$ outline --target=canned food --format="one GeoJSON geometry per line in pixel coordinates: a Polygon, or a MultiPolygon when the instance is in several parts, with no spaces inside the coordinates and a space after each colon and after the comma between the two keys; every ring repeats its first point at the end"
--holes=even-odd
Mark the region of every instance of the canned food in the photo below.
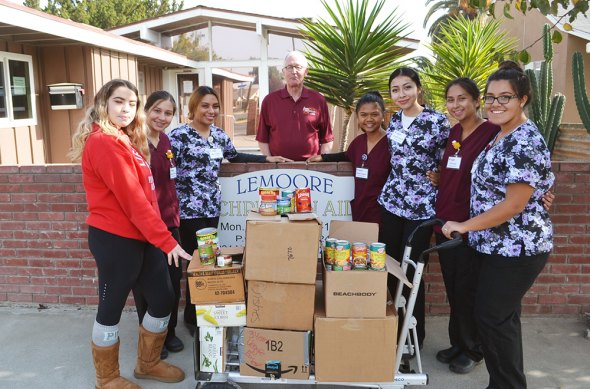
{"type": "Polygon", "coordinates": [[[230,255],[222,255],[217,257],[217,266],[220,267],[231,267],[232,265],[232,256],[230,255]]]}
{"type": "Polygon", "coordinates": [[[299,188],[295,190],[295,194],[296,210],[298,213],[305,212],[312,212],[311,201],[311,195],[310,188],[299,188]]]}
{"type": "Polygon", "coordinates": [[[335,261],[335,248],[337,240],[338,239],[332,238],[328,238],[326,239],[325,248],[325,263],[331,265],[333,265],[335,261]]]}
{"type": "Polygon", "coordinates": [[[386,254],[386,245],[383,243],[375,242],[370,244],[370,266],[372,270],[381,270],[381,271],[385,270],[386,254]]]}
{"type": "Polygon", "coordinates": [[[210,265],[214,264],[215,256],[214,250],[212,245],[210,244],[202,244],[198,246],[198,250],[200,261],[201,264],[206,265],[210,265]]]}
{"type": "Polygon", "coordinates": [[[212,258],[213,264],[216,256],[220,254],[219,241],[218,236],[216,228],[209,227],[205,228],[196,231],[197,244],[199,246],[203,244],[208,244],[212,246],[214,254],[212,258]]]}
{"type": "Polygon", "coordinates": [[[368,264],[368,256],[369,258],[368,247],[366,243],[360,242],[356,242],[352,244],[351,252],[352,260],[352,266],[354,269],[363,270],[367,268],[368,264]]]}
{"type": "Polygon", "coordinates": [[[291,209],[290,212],[296,212],[295,190],[286,189],[282,189],[280,193],[280,197],[289,199],[290,201],[290,205],[291,209]]]}
{"type": "Polygon", "coordinates": [[[349,242],[345,240],[337,240],[334,251],[334,267],[340,267],[344,270],[350,270],[350,256],[351,252],[350,247],[351,247],[349,242]]]}
{"type": "Polygon", "coordinates": [[[281,215],[282,215],[293,212],[291,210],[291,199],[287,198],[279,198],[277,201],[277,213],[281,215]]]}
{"type": "Polygon", "coordinates": [[[279,195],[279,189],[277,188],[259,188],[259,192],[260,200],[263,201],[276,201],[279,195]]]}
{"type": "Polygon", "coordinates": [[[277,203],[276,199],[271,201],[261,201],[260,204],[259,211],[260,215],[267,216],[273,216],[277,215],[277,203]]]}

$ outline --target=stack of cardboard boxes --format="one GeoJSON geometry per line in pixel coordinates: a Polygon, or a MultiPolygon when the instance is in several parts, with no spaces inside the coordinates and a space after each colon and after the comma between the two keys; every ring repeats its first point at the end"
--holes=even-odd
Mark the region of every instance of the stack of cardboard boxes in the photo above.
{"type": "MultiPolygon", "coordinates": [[[[394,378],[394,369],[397,340],[397,314],[387,290],[387,272],[368,270],[338,271],[327,271],[324,266],[323,277],[323,298],[319,297],[315,317],[315,373],[317,381],[332,382],[391,382],[394,378]]],[[[354,242],[372,243],[378,240],[378,225],[370,223],[331,221],[329,236],[354,242]]],[[[392,258],[388,258],[388,270],[409,285],[399,266],[392,258]]]]}
{"type": "MultiPolygon", "coordinates": [[[[230,345],[237,344],[237,338],[240,331],[235,329],[242,327],[246,324],[246,314],[245,291],[242,264],[236,264],[230,267],[217,267],[213,265],[201,265],[197,250],[187,270],[192,303],[196,306],[198,332],[195,336],[195,342],[200,343],[195,348],[195,365],[195,371],[210,373],[222,373],[226,371],[226,366],[231,363],[232,354],[235,359],[235,365],[238,366],[238,356],[237,345],[232,351],[230,345]],[[232,337],[236,338],[231,342],[232,337]]],[[[236,256],[241,254],[242,249],[222,248],[222,254],[236,256]]]]}
{"type": "Polygon", "coordinates": [[[251,213],[246,221],[246,244],[244,256],[245,270],[245,278],[247,282],[247,325],[243,333],[243,351],[240,356],[240,375],[295,379],[308,379],[310,373],[316,280],[321,224],[314,214],[294,214],[287,217],[269,217],[251,213]]]}

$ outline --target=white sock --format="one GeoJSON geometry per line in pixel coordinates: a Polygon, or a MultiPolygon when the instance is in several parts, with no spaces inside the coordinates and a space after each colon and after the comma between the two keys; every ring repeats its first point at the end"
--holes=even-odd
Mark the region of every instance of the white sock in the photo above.
{"type": "Polygon", "coordinates": [[[92,340],[95,345],[101,347],[106,347],[111,346],[117,343],[118,339],[118,335],[119,329],[117,324],[113,326],[105,326],[95,321],[93,326],[92,335],[92,340]]]}
{"type": "Polygon", "coordinates": [[[155,333],[161,333],[167,330],[169,321],[170,315],[163,318],[155,318],[150,315],[147,311],[144,317],[142,324],[145,329],[150,332],[155,333]]]}

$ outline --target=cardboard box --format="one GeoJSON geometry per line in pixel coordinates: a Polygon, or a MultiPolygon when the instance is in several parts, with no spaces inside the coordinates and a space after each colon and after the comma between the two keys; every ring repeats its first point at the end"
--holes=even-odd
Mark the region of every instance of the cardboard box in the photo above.
{"type": "Polygon", "coordinates": [[[230,267],[217,267],[213,265],[203,266],[198,259],[198,253],[196,250],[187,269],[187,274],[191,297],[192,304],[209,304],[230,303],[245,302],[245,291],[242,265],[237,264],[230,267]]]}
{"type": "Polygon", "coordinates": [[[200,352],[199,360],[200,360],[199,370],[203,372],[220,373],[224,372],[226,355],[225,345],[226,339],[226,329],[221,327],[200,327],[199,330],[200,352]]]}
{"type": "Polygon", "coordinates": [[[240,375],[265,377],[270,376],[271,371],[275,378],[298,379],[309,379],[311,347],[311,331],[293,331],[250,328],[245,327],[243,334],[243,352],[240,356],[240,375]],[[280,362],[280,370],[278,374],[274,371],[275,362],[280,362]],[[272,362],[273,367],[267,366],[267,362],[272,362]]]}
{"type": "Polygon", "coordinates": [[[305,331],[313,329],[315,290],[316,285],[300,284],[293,284],[273,283],[261,281],[248,281],[248,300],[247,327],[274,329],[297,330],[305,331]]]}
{"type": "Polygon", "coordinates": [[[197,327],[223,327],[246,326],[246,306],[245,301],[241,303],[233,304],[227,304],[215,305],[211,304],[205,305],[195,305],[196,312],[197,327]]]}
{"type": "Polygon", "coordinates": [[[397,342],[397,332],[398,318],[392,305],[388,305],[386,318],[327,318],[324,310],[320,308],[316,313],[314,326],[315,346],[315,374],[317,381],[324,382],[392,382],[394,378],[394,370],[397,342]]]}
{"type": "Polygon", "coordinates": [[[321,235],[321,223],[314,214],[291,214],[286,217],[275,217],[261,216],[253,212],[249,213],[246,224],[246,245],[244,257],[245,267],[245,277],[248,281],[252,280],[284,283],[315,284],[319,249],[319,242],[321,235]]]}
{"type": "MultiPolygon", "coordinates": [[[[360,270],[342,271],[328,271],[323,266],[324,295],[326,316],[341,318],[382,318],[386,316],[387,286],[387,273],[391,273],[409,287],[413,286],[403,273],[398,262],[387,255],[386,264],[387,271],[360,270]]],[[[363,242],[369,244],[378,240],[378,224],[368,223],[341,221],[334,220],[330,224],[329,236],[354,242],[363,242]]]]}

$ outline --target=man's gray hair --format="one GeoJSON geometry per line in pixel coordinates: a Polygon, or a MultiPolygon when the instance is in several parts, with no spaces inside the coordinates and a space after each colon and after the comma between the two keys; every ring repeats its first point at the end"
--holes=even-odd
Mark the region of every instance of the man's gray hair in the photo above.
{"type": "Polygon", "coordinates": [[[294,51],[290,51],[286,56],[284,60],[284,65],[286,65],[289,58],[293,57],[298,60],[300,64],[306,68],[308,68],[308,64],[307,60],[305,56],[302,52],[295,50],[294,51]]]}

